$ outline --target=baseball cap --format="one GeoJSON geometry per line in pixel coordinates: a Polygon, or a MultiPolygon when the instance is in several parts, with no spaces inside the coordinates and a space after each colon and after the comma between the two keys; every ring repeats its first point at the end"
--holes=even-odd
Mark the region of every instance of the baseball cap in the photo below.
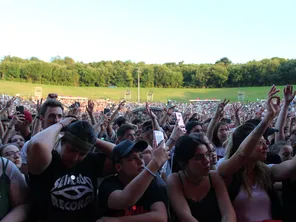
{"type": "Polygon", "coordinates": [[[135,142],[130,141],[132,140],[125,140],[115,146],[112,152],[112,158],[113,164],[115,164],[119,162],[119,160],[128,155],[132,150],[136,150],[141,152],[143,151],[148,147],[148,143],[142,140],[135,142]]]}
{"type": "MultiPolygon", "coordinates": [[[[266,140],[268,137],[276,132],[280,131],[279,130],[274,128],[268,127],[264,133],[263,136],[266,140]]],[[[256,126],[262,121],[258,119],[252,119],[245,122],[248,123],[255,125],[253,126],[256,126]]]]}
{"type": "Polygon", "coordinates": [[[75,146],[79,151],[89,152],[94,146],[96,141],[96,134],[93,128],[89,122],[87,121],[83,121],[79,120],[81,121],[75,121],[63,129],[64,135],[61,140],[64,140],[75,146]]]}

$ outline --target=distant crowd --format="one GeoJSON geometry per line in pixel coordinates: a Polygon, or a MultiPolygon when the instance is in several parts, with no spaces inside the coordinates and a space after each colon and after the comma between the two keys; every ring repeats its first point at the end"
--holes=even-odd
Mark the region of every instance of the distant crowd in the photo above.
{"type": "Polygon", "coordinates": [[[291,85],[287,85],[281,93],[274,85],[266,95],[266,100],[246,103],[240,102],[230,102],[226,99],[219,101],[195,101],[184,103],[175,101],[143,103],[120,101],[77,99],[69,97],[61,97],[54,93],[48,94],[47,98],[31,101],[3,94],[0,103],[1,120],[0,125],[0,222],[23,221],[43,222],[56,221],[116,222],[132,221],[237,222],[281,221],[288,222],[296,222],[296,194],[296,93],[291,85]]]}

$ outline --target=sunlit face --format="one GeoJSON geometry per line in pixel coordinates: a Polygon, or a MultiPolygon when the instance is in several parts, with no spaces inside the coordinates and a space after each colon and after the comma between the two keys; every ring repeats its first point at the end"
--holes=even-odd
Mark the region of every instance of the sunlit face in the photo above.
{"type": "Polygon", "coordinates": [[[221,125],[218,130],[218,131],[217,135],[219,139],[221,142],[222,143],[224,143],[227,139],[229,129],[227,125],[221,125]]]}
{"type": "Polygon", "coordinates": [[[19,168],[22,166],[22,160],[20,155],[20,151],[18,147],[14,145],[8,145],[3,151],[3,157],[4,157],[10,160],[11,161],[19,168]]]}
{"type": "Polygon", "coordinates": [[[14,135],[11,140],[11,143],[16,144],[20,149],[21,150],[23,146],[25,141],[23,137],[20,135],[14,135]]]}
{"type": "Polygon", "coordinates": [[[262,162],[266,160],[267,156],[267,152],[268,146],[266,144],[266,140],[262,137],[258,143],[256,147],[253,151],[250,157],[251,160],[258,161],[262,161],[262,162]]]}
{"type": "Polygon", "coordinates": [[[144,168],[144,162],[142,153],[133,151],[130,154],[120,160],[120,162],[115,165],[116,169],[118,172],[119,173],[125,175],[126,177],[131,179],[137,176],[144,168]]]}
{"type": "Polygon", "coordinates": [[[201,176],[207,176],[210,170],[210,159],[208,150],[206,146],[204,145],[199,145],[196,149],[194,156],[189,160],[187,166],[186,164],[185,170],[190,172],[192,175],[201,176]]]}
{"type": "Polygon", "coordinates": [[[71,144],[67,142],[65,142],[62,146],[61,150],[60,151],[60,155],[63,162],[66,167],[71,168],[73,167],[82,161],[83,161],[86,156],[87,156],[88,152],[82,151],[71,144]]]}
{"type": "Polygon", "coordinates": [[[280,150],[280,152],[278,154],[280,157],[282,161],[282,162],[287,160],[291,160],[293,156],[293,150],[291,146],[289,145],[284,145],[280,150]]]}
{"type": "Polygon", "coordinates": [[[61,121],[61,120],[63,116],[63,111],[61,107],[47,107],[47,109],[44,115],[41,120],[42,120],[43,126],[44,129],[61,121]]]}

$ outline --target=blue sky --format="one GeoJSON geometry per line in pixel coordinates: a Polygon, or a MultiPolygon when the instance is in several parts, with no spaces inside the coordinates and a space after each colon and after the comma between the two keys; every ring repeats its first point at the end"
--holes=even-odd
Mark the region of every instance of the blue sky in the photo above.
{"type": "Polygon", "coordinates": [[[239,0],[102,0],[86,0],[82,1],[68,0],[0,0],[0,56],[9,55],[25,58],[35,56],[48,62],[54,56],[70,56],[76,61],[88,62],[106,60],[130,60],[134,62],[159,63],[184,61],[186,63],[213,63],[225,55],[235,63],[242,63],[252,60],[259,60],[273,57],[296,58],[296,1],[254,0],[243,1],[239,0]]]}

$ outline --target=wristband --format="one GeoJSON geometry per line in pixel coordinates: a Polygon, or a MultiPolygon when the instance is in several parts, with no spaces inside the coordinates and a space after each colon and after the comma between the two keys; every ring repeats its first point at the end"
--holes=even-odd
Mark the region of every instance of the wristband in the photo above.
{"type": "Polygon", "coordinates": [[[57,122],[63,127],[61,128],[65,128],[64,124],[61,123],[61,122],[57,122]]]}
{"type": "Polygon", "coordinates": [[[156,177],[156,173],[155,175],[148,167],[144,166],[144,170],[145,169],[154,177],[156,177]]]}

